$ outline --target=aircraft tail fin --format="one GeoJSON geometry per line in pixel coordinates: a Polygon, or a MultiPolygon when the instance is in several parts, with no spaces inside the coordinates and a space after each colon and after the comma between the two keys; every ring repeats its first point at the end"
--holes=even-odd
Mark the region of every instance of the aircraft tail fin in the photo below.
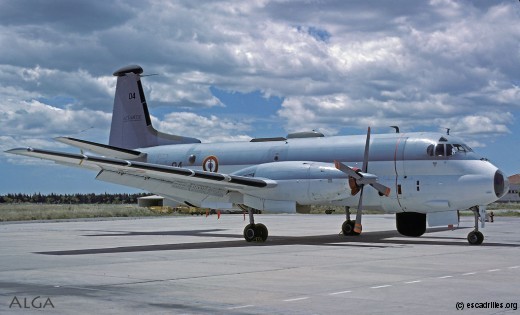
{"type": "Polygon", "coordinates": [[[128,149],[132,149],[171,144],[200,143],[200,140],[193,138],[167,134],[160,132],[153,128],[150,117],[142,85],[140,80],[143,69],[137,65],[132,65],[119,69],[112,74],[117,77],[117,83],[114,101],[112,121],[110,133],[109,144],[111,146],[128,149]]]}

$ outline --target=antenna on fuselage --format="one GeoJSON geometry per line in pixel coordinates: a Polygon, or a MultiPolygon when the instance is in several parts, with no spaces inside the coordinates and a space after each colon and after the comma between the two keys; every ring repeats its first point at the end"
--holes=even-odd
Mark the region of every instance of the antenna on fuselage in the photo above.
{"type": "Polygon", "coordinates": [[[400,130],[398,126],[390,126],[390,127],[395,129],[396,133],[400,133],[400,130]]]}

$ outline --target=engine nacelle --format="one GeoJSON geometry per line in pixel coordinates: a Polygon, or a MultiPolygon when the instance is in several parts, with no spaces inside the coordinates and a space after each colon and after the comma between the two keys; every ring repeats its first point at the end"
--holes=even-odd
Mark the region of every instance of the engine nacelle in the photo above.
{"type": "MultiPolygon", "coordinates": [[[[291,161],[287,162],[279,162],[267,163],[249,167],[236,172],[233,174],[248,177],[266,178],[274,180],[278,183],[276,187],[254,191],[254,197],[262,200],[281,201],[294,201],[299,205],[306,205],[324,203],[331,201],[343,200],[352,196],[348,176],[335,168],[334,164],[330,163],[309,162],[299,161],[291,161]]],[[[255,203],[257,206],[262,203],[256,199],[255,203]]]]}

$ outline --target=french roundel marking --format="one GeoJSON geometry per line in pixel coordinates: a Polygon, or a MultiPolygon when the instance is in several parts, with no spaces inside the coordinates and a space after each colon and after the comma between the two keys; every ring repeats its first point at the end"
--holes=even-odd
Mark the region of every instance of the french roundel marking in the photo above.
{"type": "Polygon", "coordinates": [[[218,172],[218,160],[216,156],[210,155],[212,156],[209,156],[204,159],[202,164],[204,172],[205,171],[214,172],[218,172]]]}

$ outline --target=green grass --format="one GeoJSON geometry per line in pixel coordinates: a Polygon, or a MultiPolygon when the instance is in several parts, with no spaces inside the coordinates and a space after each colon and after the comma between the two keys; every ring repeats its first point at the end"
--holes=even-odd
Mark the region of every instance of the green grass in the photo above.
{"type": "Polygon", "coordinates": [[[493,203],[489,205],[488,205],[487,209],[490,210],[520,210],[520,203],[493,203]]]}
{"type": "MultiPolygon", "coordinates": [[[[520,216],[520,203],[493,203],[487,206],[487,213],[493,211],[494,215],[497,216],[502,216],[513,217],[520,216]]],[[[463,210],[459,212],[461,216],[473,216],[473,212],[469,210],[463,210]]]]}
{"type": "MultiPolygon", "coordinates": [[[[495,216],[520,216],[520,203],[492,203],[487,208],[487,212],[493,211],[495,216]]],[[[316,214],[320,214],[325,213],[326,210],[333,210],[332,214],[345,214],[344,207],[336,206],[312,206],[311,213],[316,214]]],[[[384,211],[374,210],[364,210],[362,214],[384,214],[384,211]]],[[[473,212],[469,210],[464,210],[459,212],[463,216],[473,216],[473,212]]],[[[350,208],[351,215],[355,215],[357,208],[350,208]]]]}
{"type": "MultiPolygon", "coordinates": [[[[489,215],[490,211],[493,211],[494,215],[494,216],[505,217],[520,217],[520,210],[498,210],[488,209],[487,212],[489,215]]],[[[472,211],[466,210],[462,211],[460,211],[460,215],[463,216],[472,216],[474,215],[472,211]]]]}
{"type": "MultiPolygon", "coordinates": [[[[113,217],[142,217],[183,215],[177,213],[154,211],[147,208],[138,207],[137,205],[121,204],[116,205],[110,204],[80,204],[76,205],[60,204],[55,205],[47,204],[32,204],[28,203],[14,204],[2,203],[0,206],[0,222],[5,221],[55,220],[64,219],[90,218],[113,217]]],[[[493,211],[496,216],[520,216],[520,204],[508,203],[496,203],[488,206],[488,212],[493,211]]],[[[344,207],[336,206],[312,206],[310,213],[317,214],[324,214],[326,210],[333,210],[332,214],[337,214],[344,215],[344,207]]],[[[364,214],[383,214],[383,211],[363,211],[364,214]]],[[[473,215],[471,211],[461,211],[461,215],[466,216],[473,215]]],[[[355,215],[356,209],[352,207],[351,214],[355,215]]]]}
{"type": "MultiPolygon", "coordinates": [[[[332,210],[332,214],[340,214],[344,215],[345,213],[345,207],[341,206],[330,206],[318,205],[315,205],[311,206],[311,212],[309,213],[316,214],[322,214],[327,213],[324,211],[331,210],[332,210]]],[[[385,214],[385,212],[381,210],[363,210],[363,214],[385,214]]],[[[357,208],[351,208],[349,212],[355,216],[357,209],[357,208]]]]}
{"type": "Polygon", "coordinates": [[[110,217],[131,217],[154,216],[159,216],[164,215],[150,210],[146,208],[137,207],[137,205],[123,205],[91,204],[68,205],[60,204],[55,205],[45,204],[31,204],[27,203],[19,204],[5,204],[0,204],[0,221],[17,221],[40,220],[51,220],[66,219],[87,218],[110,217]]]}
{"type": "Polygon", "coordinates": [[[520,210],[508,210],[506,211],[494,211],[494,215],[497,216],[505,216],[509,217],[514,216],[520,217],[520,210]]]}

